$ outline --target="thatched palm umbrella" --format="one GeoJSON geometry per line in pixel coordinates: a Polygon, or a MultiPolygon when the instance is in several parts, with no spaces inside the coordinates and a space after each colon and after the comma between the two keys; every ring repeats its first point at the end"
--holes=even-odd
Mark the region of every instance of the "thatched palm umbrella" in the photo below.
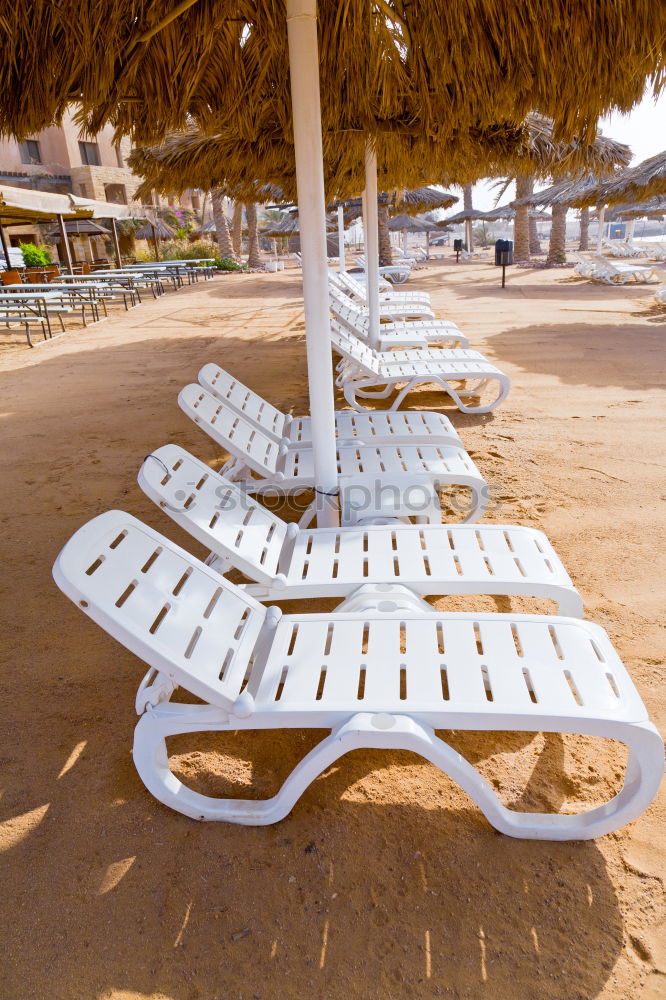
{"type": "Polygon", "coordinates": [[[404,213],[393,217],[389,219],[388,227],[391,232],[401,232],[403,239],[403,251],[407,251],[406,237],[407,233],[425,233],[427,241],[430,233],[439,229],[438,223],[429,220],[411,216],[404,213]]]}
{"type": "MultiPolygon", "coordinates": [[[[71,219],[64,222],[64,230],[66,239],[74,235],[79,236],[84,235],[88,237],[90,242],[95,237],[112,236],[111,231],[95,222],[91,219],[71,219]]],[[[46,237],[50,240],[62,240],[63,236],[59,227],[48,232],[46,237]]],[[[63,247],[63,258],[66,259],[65,249],[63,247]]],[[[92,242],[90,244],[90,250],[93,251],[92,242]]],[[[73,248],[72,256],[75,261],[73,248]]]]}
{"type": "Polygon", "coordinates": [[[648,217],[662,222],[666,213],[666,197],[654,197],[642,203],[615,206],[612,213],[613,218],[626,219],[626,238],[629,240],[633,239],[636,220],[648,217]]]}
{"type": "MultiPolygon", "coordinates": [[[[560,245],[559,250],[563,255],[564,245],[562,236],[563,230],[562,219],[566,227],[566,210],[572,207],[581,207],[594,203],[595,193],[599,187],[597,178],[593,174],[589,174],[575,179],[566,178],[548,187],[529,196],[514,202],[517,210],[521,208],[528,210],[537,206],[551,206],[553,211],[553,222],[558,221],[555,239],[560,245]]],[[[587,220],[583,219],[581,226],[581,249],[587,249],[586,243],[587,239],[586,226],[587,220]]],[[[600,219],[600,241],[602,223],[600,219]]],[[[551,241],[553,238],[553,233],[551,228],[551,241]]]]}
{"type": "MultiPolygon", "coordinates": [[[[619,164],[626,165],[631,159],[631,150],[625,145],[597,133],[591,141],[588,137],[577,137],[566,143],[558,140],[551,120],[540,114],[530,114],[526,122],[532,154],[532,166],[519,171],[516,177],[516,214],[514,220],[514,260],[519,261],[526,260],[538,242],[536,238],[536,223],[531,224],[527,208],[536,180],[540,177],[568,178],[588,175],[591,171],[599,177],[614,171],[619,164]]],[[[563,234],[566,230],[566,209],[559,208],[555,214],[551,231],[551,243],[549,247],[549,263],[562,262],[564,258],[564,243],[563,234]]]]}
{"type": "Polygon", "coordinates": [[[135,238],[150,240],[152,237],[155,247],[156,261],[160,260],[159,249],[159,239],[171,239],[176,235],[175,230],[162,219],[157,217],[154,221],[150,220],[142,227],[135,232],[135,238]]]}
{"type": "Polygon", "coordinates": [[[666,211],[666,196],[664,197],[655,197],[643,202],[624,206],[617,206],[613,212],[614,216],[622,218],[634,219],[647,217],[662,218],[666,211]]]}
{"type": "MultiPolygon", "coordinates": [[[[389,213],[398,213],[412,215],[441,208],[447,208],[459,200],[456,196],[447,191],[429,186],[423,186],[413,189],[395,190],[378,194],[377,202],[378,206],[377,216],[379,251],[379,261],[382,266],[389,266],[392,262],[392,250],[390,240],[389,213]]],[[[341,203],[344,208],[345,217],[348,221],[363,215],[363,207],[361,198],[351,198],[341,203]]]]}
{"type": "Polygon", "coordinates": [[[115,0],[100,18],[99,5],[63,0],[57,4],[14,4],[4,13],[0,49],[0,131],[24,138],[58,120],[74,97],[93,132],[110,122],[137,141],[152,140],[193,121],[208,132],[225,127],[242,139],[294,131],[300,204],[310,251],[304,255],[304,294],[318,497],[329,493],[337,485],[331,369],[323,365],[328,317],[321,134],[357,129],[371,136],[395,131],[426,135],[450,145],[458,129],[521,121],[532,107],[555,116],[562,139],[593,129],[597,116],[617,105],[627,109],[642,98],[647,77],[660,84],[665,67],[666,8],[653,0],[578,0],[575,11],[563,0],[533,0],[527,4],[493,4],[484,17],[470,15],[470,0],[451,0],[433,15],[431,0],[382,0],[380,5],[361,0],[319,0],[274,0],[246,6],[233,0],[183,0],[175,6],[162,0],[115,0]]]}
{"type": "Polygon", "coordinates": [[[464,209],[452,216],[446,217],[440,224],[441,227],[464,224],[465,228],[465,243],[469,251],[473,248],[473,237],[472,232],[473,222],[479,220],[483,221],[486,217],[485,212],[469,207],[464,209]]]}
{"type": "Polygon", "coordinates": [[[666,150],[643,161],[631,169],[627,170],[610,180],[600,184],[596,196],[597,204],[613,204],[625,201],[643,201],[653,197],[666,195],[666,150]]]}
{"type": "MultiPolygon", "coordinates": [[[[666,10],[653,0],[578,0],[575,13],[561,0],[534,0],[528,5],[495,4],[485,17],[474,16],[468,2],[453,0],[433,15],[430,0],[388,0],[379,11],[365,0],[346,0],[343,16],[335,0],[321,0],[318,7],[323,128],[403,129],[432,127],[448,134],[461,123],[519,121],[535,106],[555,117],[565,139],[593,125],[598,115],[618,106],[626,110],[642,98],[647,78],[660,79],[666,45],[666,10]]],[[[63,0],[57,5],[16,5],[6,12],[0,47],[0,131],[23,136],[34,133],[57,121],[75,94],[96,129],[109,120],[140,142],[186,126],[191,115],[210,132],[224,121],[241,136],[264,133],[272,122],[284,128],[290,120],[289,62],[283,0],[244,5],[236,0],[185,0],[180,4],[115,0],[100,18],[97,6],[63,0]],[[35,84],[48,79],[49,87],[35,84]]]]}

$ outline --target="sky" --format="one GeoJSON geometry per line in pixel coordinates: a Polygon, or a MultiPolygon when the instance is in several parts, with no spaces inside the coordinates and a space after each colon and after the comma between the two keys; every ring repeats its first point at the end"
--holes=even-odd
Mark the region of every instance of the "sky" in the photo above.
{"type": "MultiPolygon", "coordinates": [[[[600,120],[600,127],[604,134],[630,146],[634,154],[633,165],[666,149],[666,93],[663,93],[656,103],[653,96],[648,96],[627,115],[613,114],[600,120]]],[[[497,192],[491,189],[491,183],[483,182],[475,185],[473,193],[473,204],[475,208],[486,211],[494,207],[497,192]]],[[[502,198],[502,203],[509,202],[514,195],[513,185],[502,198]]],[[[546,182],[538,187],[548,186],[546,182]]],[[[450,210],[455,213],[455,207],[450,210]]],[[[453,191],[458,195],[458,190],[453,191]]]]}

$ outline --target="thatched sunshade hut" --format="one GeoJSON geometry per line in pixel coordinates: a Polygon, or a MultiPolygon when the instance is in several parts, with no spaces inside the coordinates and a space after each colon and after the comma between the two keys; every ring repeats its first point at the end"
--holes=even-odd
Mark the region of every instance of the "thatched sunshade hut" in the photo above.
{"type": "Polygon", "coordinates": [[[401,232],[403,235],[403,251],[407,251],[407,233],[421,233],[426,235],[426,245],[429,249],[429,234],[439,229],[438,223],[431,220],[411,216],[405,213],[391,217],[388,224],[389,230],[393,232],[401,232]]]}
{"type": "MultiPolygon", "coordinates": [[[[566,232],[566,213],[569,208],[581,207],[581,237],[579,249],[587,251],[589,216],[586,208],[590,203],[594,204],[594,193],[598,188],[598,179],[590,173],[576,179],[566,178],[546,188],[517,200],[513,203],[516,209],[532,210],[538,206],[550,206],[553,211],[553,222],[558,221],[559,231],[558,239],[563,243],[563,236],[566,232]]],[[[602,222],[600,218],[599,235],[599,250],[601,247],[601,238],[602,222]]]]}
{"type": "MultiPolygon", "coordinates": [[[[431,0],[382,0],[381,5],[361,0],[319,0],[271,0],[246,7],[237,0],[185,0],[175,6],[166,0],[116,0],[102,19],[98,7],[64,0],[57,5],[14,5],[6,16],[0,44],[0,131],[24,138],[57,120],[74,97],[93,132],[109,121],[136,141],[149,141],[193,122],[207,131],[226,129],[251,142],[266,135],[294,135],[300,209],[307,223],[304,286],[317,496],[326,497],[337,488],[332,381],[329,359],[321,135],[349,130],[375,136],[398,131],[452,144],[456,131],[520,122],[534,106],[555,117],[562,139],[593,130],[598,115],[617,105],[627,109],[641,99],[648,77],[660,85],[666,65],[666,7],[649,0],[579,0],[574,13],[564,0],[531,0],[530,4],[497,4],[481,18],[466,0],[453,0],[432,16],[431,0]]],[[[372,205],[377,190],[366,185],[372,205]]]]}
{"type": "MultiPolygon", "coordinates": [[[[91,240],[96,237],[106,237],[112,235],[111,231],[91,219],[70,219],[65,221],[64,226],[64,235],[61,226],[49,231],[46,235],[48,240],[56,240],[60,242],[62,251],[62,258],[67,260],[67,250],[62,244],[64,239],[68,240],[72,236],[86,236],[91,240]]],[[[72,260],[76,260],[73,249],[71,248],[72,260]]],[[[92,243],[90,243],[90,250],[93,250],[92,243]]],[[[74,247],[71,243],[69,247],[74,247]]]]}
{"type": "MultiPolygon", "coordinates": [[[[514,220],[514,244],[515,260],[520,261],[529,259],[532,243],[536,243],[536,228],[529,218],[529,197],[533,192],[536,179],[549,177],[568,180],[593,175],[599,178],[613,172],[619,165],[624,166],[631,161],[631,151],[628,146],[600,134],[593,136],[579,136],[568,142],[558,141],[552,121],[539,114],[530,114],[526,122],[532,154],[532,165],[528,162],[516,175],[516,198],[513,204],[516,208],[514,220]]],[[[566,229],[566,209],[559,209],[554,216],[548,260],[551,264],[564,262],[564,240],[566,229]]]]}
{"type": "Polygon", "coordinates": [[[666,197],[656,197],[644,202],[627,205],[618,205],[613,210],[613,217],[635,219],[648,217],[661,219],[666,213],[666,197]]]}
{"type": "Polygon", "coordinates": [[[142,227],[135,231],[135,237],[140,239],[153,240],[155,248],[156,262],[160,260],[159,249],[159,239],[172,239],[176,235],[175,230],[162,219],[158,217],[154,221],[150,220],[142,227]]]}
{"type": "Polygon", "coordinates": [[[656,196],[666,196],[666,150],[643,161],[634,167],[599,185],[596,195],[596,203],[610,205],[620,202],[633,201],[644,201],[656,196]]]}

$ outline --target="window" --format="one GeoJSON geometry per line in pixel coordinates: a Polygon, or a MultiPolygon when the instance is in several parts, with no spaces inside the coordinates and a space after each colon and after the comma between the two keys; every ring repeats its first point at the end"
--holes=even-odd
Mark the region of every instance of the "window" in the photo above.
{"type": "Polygon", "coordinates": [[[125,186],[121,184],[107,184],[105,187],[105,197],[107,202],[121,204],[127,204],[127,194],[125,186]]]}
{"type": "Polygon", "coordinates": [[[124,168],[125,164],[124,163],[122,151],[119,143],[115,148],[116,153],[117,165],[120,168],[124,168]]]}
{"type": "Polygon", "coordinates": [[[79,141],[79,147],[82,163],[83,165],[96,166],[100,166],[99,152],[97,143],[93,142],[79,141]]]}
{"type": "Polygon", "coordinates": [[[27,164],[40,164],[42,161],[39,142],[36,140],[27,140],[19,144],[21,159],[22,163],[27,164]]]}
{"type": "Polygon", "coordinates": [[[88,196],[87,188],[86,184],[81,183],[79,186],[80,191],[80,195],[85,198],[88,196]]]}

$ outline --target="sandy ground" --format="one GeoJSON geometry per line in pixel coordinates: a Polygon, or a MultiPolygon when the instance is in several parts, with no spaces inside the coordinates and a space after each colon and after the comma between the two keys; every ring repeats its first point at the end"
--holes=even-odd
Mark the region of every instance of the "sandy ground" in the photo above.
{"type": "MultiPolygon", "coordinates": [[[[213,464],[217,450],[177,408],[176,391],[208,360],[218,360],[277,404],[301,414],[307,409],[299,272],[230,277],[186,289],[33,351],[21,344],[0,347],[2,381],[4,730],[0,808],[2,959],[0,996],[9,1000],[277,1000],[439,997],[503,1000],[655,1000],[666,997],[665,795],[631,828],[589,844],[524,843],[496,834],[457,786],[430,765],[407,753],[355,752],[315,782],[285,821],[271,829],[199,824],[163,808],[143,789],[130,760],[134,691],[145,667],[75,609],[56,589],[49,571],[59,548],[81,523],[109,507],[125,508],[182,543],[187,539],[139,492],[135,476],[143,456],[162,443],[176,441],[213,464]]],[[[414,275],[409,287],[427,289],[439,315],[450,316],[514,381],[508,401],[490,417],[453,417],[492,490],[491,518],[545,529],[583,594],[588,616],[607,628],[662,732],[666,730],[662,673],[665,566],[664,313],[655,313],[647,287],[610,288],[572,279],[570,271],[511,271],[503,292],[495,268],[480,263],[435,265],[414,275]]],[[[505,802],[529,809],[569,809],[608,795],[617,785],[624,757],[613,745],[557,736],[454,734],[450,740],[494,782],[505,802]]],[[[175,766],[199,787],[268,795],[320,734],[289,732],[218,741],[174,746],[175,766]]],[[[490,602],[486,597],[466,606],[530,609],[539,602],[490,602]]],[[[412,406],[440,406],[442,397],[425,390],[411,397],[412,406]]],[[[464,605],[439,599],[442,609],[464,605]]]]}

